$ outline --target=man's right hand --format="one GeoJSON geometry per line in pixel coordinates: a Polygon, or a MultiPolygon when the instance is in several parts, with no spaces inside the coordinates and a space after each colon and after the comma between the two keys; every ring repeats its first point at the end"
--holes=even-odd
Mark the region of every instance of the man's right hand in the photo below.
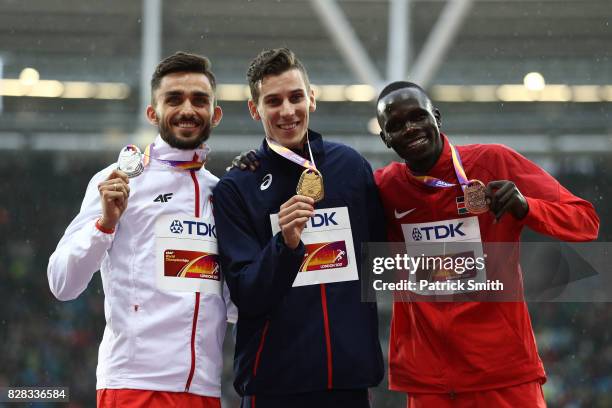
{"type": "Polygon", "coordinates": [[[281,205],[279,213],[279,226],[286,246],[293,250],[296,249],[300,242],[302,232],[307,222],[314,214],[314,200],[310,197],[299,195],[295,195],[281,205]]]}
{"type": "Polygon", "coordinates": [[[102,182],[98,184],[98,188],[100,195],[102,207],[102,217],[98,220],[98,224],[102,227],[111,230],[115,228],[121,216],[127,207],[130,189],[128,185],[129,181],[127,174],[119,170],[113,170],[107,178],[102,182]]]}
{"type": "Polygon", "coordinates": [[[241,170],[246,170],[248,169],[253,172],[258,168],[260,164],[255,150],[251,150],[249,151],[241,153],[232,160],[231,166],[227,167],[226,170],[227,172],[233,168],[237,168],[241,170]]]}

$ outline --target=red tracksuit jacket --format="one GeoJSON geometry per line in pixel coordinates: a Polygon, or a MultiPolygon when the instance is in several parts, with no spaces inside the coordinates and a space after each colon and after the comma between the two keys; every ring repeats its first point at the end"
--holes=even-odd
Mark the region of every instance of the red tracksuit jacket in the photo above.
{"type": "MultiPolygon", "coordinates": [[[[394,306],[389,351],[389,383],[392,390],[414,393],[452,393],[500,388],[537,380],[543,382],[547,379],[539,357],[527,307],[524,302],[467,302],[461,303],[395,302],[394,306]]],[[[590,203],[573,195],[542,169],[514,151],[502,145],[467,145],[457,147],[468,179],[478,179],[485,184],[495,180],[512,180],[530,204],[528,215],[520,222],[507,212],[497,224],[493,224],[494,216],[489,212],[477,216],[482,242],[517,242],[525,225],[538,232],[566,241],[584,241],[596,239],[599,225],[599,219],[590,203]]],[[[389,241],[405,242],[401,225],[406,224],[441,221],[475,216],[471,214],[460,214],[456,198],[464,195],[460,187],[438,188],[426,186],[413,177],[404,163],[393,163],[376,171],[375,176],[387,217],[389,241]]],[[[458,183],[453,167],[448,139],[444,136],[444,148],[440,158],[428,175],[452,183],[458,183]]],[[[517,258],[511,260],[518,274],[520,270],[517,258]]]]}

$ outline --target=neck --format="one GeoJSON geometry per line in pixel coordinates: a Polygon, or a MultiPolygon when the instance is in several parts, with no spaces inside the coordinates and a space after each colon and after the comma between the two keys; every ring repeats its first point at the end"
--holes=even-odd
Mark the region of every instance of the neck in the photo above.
{"type": "Polygon", "coordinates": [[[420,160],[413,161],[405,160],[405,162],[413,174],[418,175],[426,175],[434,166],[437,162],[441,155],[442,151],[442,146],[438,150],[429,156],[424,158],[420,160]]]}
{"type": "Polygon", "coordinates": [[[408,166],[412,173],[416,175],[426,175],[433,167],[437,161],[439,155],[436,157],[431,157],[426,160],[416,161],[411,161],[405,160],[405,162],[408,166]]]}
{"type": "Polygon", "coordinates": [[[192,142],[184,142],[178,139],[166,137],[162,134],[160,134],[161,139],[171,148],[176,149],[183,151],[192,151],[197,150],[203,148],[205,143],[206,139],[199,141],[197,145],[192,142]]]}
{"type": "Polygon", "coordinates": [[[306,145],[305,143],[298,147],[292,148],[291,149],[292,151],[298,154],[303,157],[308,158],[308,150],[306,145]]]}
{"type": "Polygon", "coordinates": [[[307,150],[306,144],[307,140],[307,135],[305,134],[301,140],[299,142],[290,144],[284,144],[274,139],[267,137],[267,140],[271,140],[278,144],[299,154],[301,154],[307,150]]]}
{"type": "Polygon", "coordinates": [[[307,134],[304,134],[302,138],[298,144],[294,147],[292,147],[290,148],[300,154],[307,151],[307,134]]]}

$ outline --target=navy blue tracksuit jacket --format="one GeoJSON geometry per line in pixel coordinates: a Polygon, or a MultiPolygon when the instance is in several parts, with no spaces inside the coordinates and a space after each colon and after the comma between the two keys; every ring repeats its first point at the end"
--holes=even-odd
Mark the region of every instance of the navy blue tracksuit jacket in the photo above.
{"type": "MultiPolygon", "coordinates": [[[[265,140],[257,152],[261,165],[256,172],[233,170],[225,175],[214,190],[214,209],[221,263],[233,301],[239,309],[234,367],[235,375],[234,387],[240,395],[266,395],[291,394],[332,389],[355,389],[376,386],[384,375],[383,361],[378,335],[377,304],[361,302],[360,281],[355,281],[292,287],[305,252],[303,243],[293,251],[285,245],[281,233],[272,236],[269,214],[278,213],[280,205],[296,194],[296,187],[303,168],[271,151],[265,140]]],[[[324,141],[319,134],[309,131],[310,143],[316,165],[323,176],[325,196],[323,200],[315,204],[315,208],[348,207],[357,261],[359,265],[362,243],[385,240],[383,212],[369,163],[354,150],[345,145],[324,141]]]]}

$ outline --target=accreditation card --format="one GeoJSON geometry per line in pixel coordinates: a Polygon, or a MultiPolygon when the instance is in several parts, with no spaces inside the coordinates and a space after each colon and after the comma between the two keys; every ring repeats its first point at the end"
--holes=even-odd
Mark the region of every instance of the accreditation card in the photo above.
{"type": "MultiPolygon", "coordinates": [[[[335,208],[316,209],[313,216],[308,220],[301,237],[306,249],[305,255],[292,287],[347,281],[358,280],[358,274],[349,215],[347,207],[337,207],[335,208]]],[[[278,214],[271,214],[270,217],[273,235],[281,231],[278,222],[278,214]]]]}
{"type": "Polygon", "coordinates": [[[222,277],[218,260],[218,251],[215,224],[213,218],[198,218],[180,214],[160,216],[155,223],[156,255],[155,263],[156,269],[157,285],[160,289],[170,291],[182,291],[208,293],[222,295],[222,277]]]}

